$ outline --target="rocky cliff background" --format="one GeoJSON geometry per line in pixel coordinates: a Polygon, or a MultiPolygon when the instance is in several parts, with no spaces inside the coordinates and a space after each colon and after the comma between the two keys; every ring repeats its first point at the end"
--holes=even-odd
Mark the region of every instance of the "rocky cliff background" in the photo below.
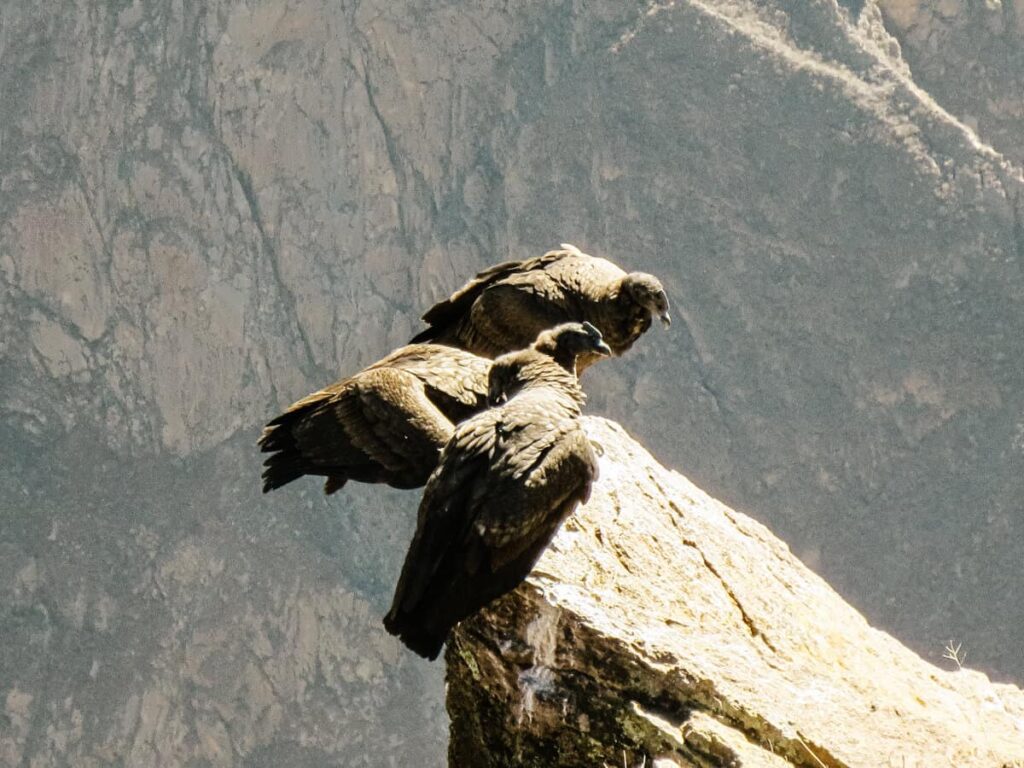
{"type": "Polygon", "coordinates": [[[667,2],[364,3],[269,0],[13,3],[0,6],[0,323],[0,763],[14,765],[400,765],[444,760],[443,668],[419,662],[383,633],[380,623],[411,529],[417,494],[353,488],[326,500],[313,480],[261,497],[254,441],[263,422],[296,398],[374,360],[412,335],[422,310],[487,263],[538,253],[562,241],[661,276],[675,304],[672,331],[653,330],[629,356],[588,373],[592,412],[612,417],[705,490],[762,520],[872,621],[935,662],[951,638],[967,649],[967,663],[1004,680],[1024,680],[1024,478],[1024,226],[1021,221],[1024,9],[1019,2],[671,0],[667,2]]]}

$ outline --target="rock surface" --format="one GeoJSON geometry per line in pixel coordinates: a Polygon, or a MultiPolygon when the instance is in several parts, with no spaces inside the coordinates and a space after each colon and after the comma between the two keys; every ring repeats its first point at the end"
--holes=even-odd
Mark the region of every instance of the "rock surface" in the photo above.
{"type": "Polygon", "coordinates": [[[915,81],[953,114],[1019,166],[1024,160],[1024,143],[1020,140],[1024,129],[1024,96],[1021,89],[1024,79],[1024,6],[1021,0],[988,0],[982,3],[963,0],[878,0],[887,24],[902,42],[902,54],[914,74],[915,81]]]}
{"type": "Polygon", "coordinates": [[[672,331],[652,330],[627,357],[586,374],[591,411],[617,418],[662,460],[720,498],[757,516],[872,620],[935,662],[950,639],[963,643],[969,662],[1003,679],[1023,680],[1024,558],[1021,506],[1024,490],[1024,232],[1017,211],[1023,133],[1014,129],[1015,75],[1010,0],[1001,3],[999,41],[981,48],[981,29],[996,17],[979,3],[904,2],[907,19],[940,7],[948,28],[934,53],[890,2],[755,0],[435,2],[369,3],[273,0],[9,0],[0,4],[0,570],[0,736],[5,756],[25,765],[184,762],[255,766],[440,762],[444,749],[441,670],[398,653],[379,627],[412,529],[417,495],[354,488],[326,501],[313,480],[261,498],[256,440],[261,424],[297,398],[371,362],[413,334],[421,311],[484,266],[542,252],[563,240],[663,278],[674,304],[672,331]],[[246,710],[244,681],[263,668],[289,671],[267,708],[246,710]],[[332,662],[342,649],[372,665],[364,677],[332,662]]]}
{"type": "Polygon", "coordinates": [[[391,588],[372,582],[373,569],[397,571],[408,531],[399,510],[415,506],[416,497],[396,492],[380,494],[373,514],[398,518],[379,540],[362,533],[363,553],[349,553],[353,522],[342,515],[327,529],[319,488],[289,497],[296,507],[281,515],[261,503],[253,445],[247,440],[178,464],[156,459],[131,465],[90,442],[77,441],[51,465],[35,459],[3,466],[0,478],[14,492],[5,499],[0,558],[0,604],[4,609],[0,709],[0,766],[244,766],[248,768],[406,765],[404,755],[419,753],[440,762],[445,740],[441,672],[415,660],[380,625],[385,603],[372,597],[391,588]],[[52,469],[79,461],[87,455],[94,467],[85,480],[72,480],[52,469]]]}
{"type": "Polygon", "coordinates": [[[875,629],[760,524],[712,499],[682,476],[664,469],[615,423],[590,418],[587,434],[604,448],[600,477],[590,501],[567,522],[524,585],[459,627],[447,651],[451,766],[829,766],[948,766],[988,768],[1024,766],[1024,691],[969,670],[943,671],[927,663],[885,633],[875,629]]]}

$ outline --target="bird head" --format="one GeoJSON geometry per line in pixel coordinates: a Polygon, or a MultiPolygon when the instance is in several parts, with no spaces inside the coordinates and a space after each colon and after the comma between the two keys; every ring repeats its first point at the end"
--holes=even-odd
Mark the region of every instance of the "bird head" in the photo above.
{"type": "Polygon", "coordinates": [[[666,327],[670,326],[671,320],[669,313],[669,301],[661,283],[656,277],[647,273],[639,272],[632,272],[622,279],[622,291],[634,304],[644,308],[653,315],[657,315],[666,327]]]}
{"type": "Polygon", "coordinates": [[[550,353],[557,359],[563,357],[570,357],[574,358],[586,354],[594,354],[600,356],[609,356],[613,353],[604,341],[601,333],[595,326],[588,322],[572,322],[562,324],[541,333],[534,345],[536,349],[550,353]]]}
{"type": "Polygon", "coordinates": [[[494,361],[489,371],[488,380],[488,406],[495,407],[502,405],[523,386],[520,377],[522,366],[516,354],[505,354],[494,361]]]}

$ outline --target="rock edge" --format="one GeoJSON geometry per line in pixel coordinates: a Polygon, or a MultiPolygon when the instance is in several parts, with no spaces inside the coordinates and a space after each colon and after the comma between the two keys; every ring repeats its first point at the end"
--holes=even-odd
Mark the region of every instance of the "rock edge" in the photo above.
{"type": "Polygon", "coordinates": [[[449,645],[447,706],[451,717],[450,766],[652,765],[663,766],[993,766],[1024,767],[1024,691],[968,669],[946,672],[924,661],[887,634],[875,629],[765,527],[712,499],[679,474],[664,469],[614,422],[588,417],[587,432],[602,447],[601,475],[590,501],[566,524],[525,585],[460,626],[449,645]]]}

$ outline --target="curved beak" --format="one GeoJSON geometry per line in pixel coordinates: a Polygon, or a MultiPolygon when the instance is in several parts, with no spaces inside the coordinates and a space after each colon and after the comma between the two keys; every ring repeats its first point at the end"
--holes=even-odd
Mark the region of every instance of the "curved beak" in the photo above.
{"type": "Polygon", "coordinates": [[[599,340],[595,345],[594,350],[597,353],[603,356],[612,356],[612,351],[608,345],[603,340],[599,340]]]}
{"type": "Polygon", "coordinates": [[[666,311],[661,312],[659,316],[663,324],[667,329],[671,324],[671,319],[668,310],[664,310],[666,311]]]}

